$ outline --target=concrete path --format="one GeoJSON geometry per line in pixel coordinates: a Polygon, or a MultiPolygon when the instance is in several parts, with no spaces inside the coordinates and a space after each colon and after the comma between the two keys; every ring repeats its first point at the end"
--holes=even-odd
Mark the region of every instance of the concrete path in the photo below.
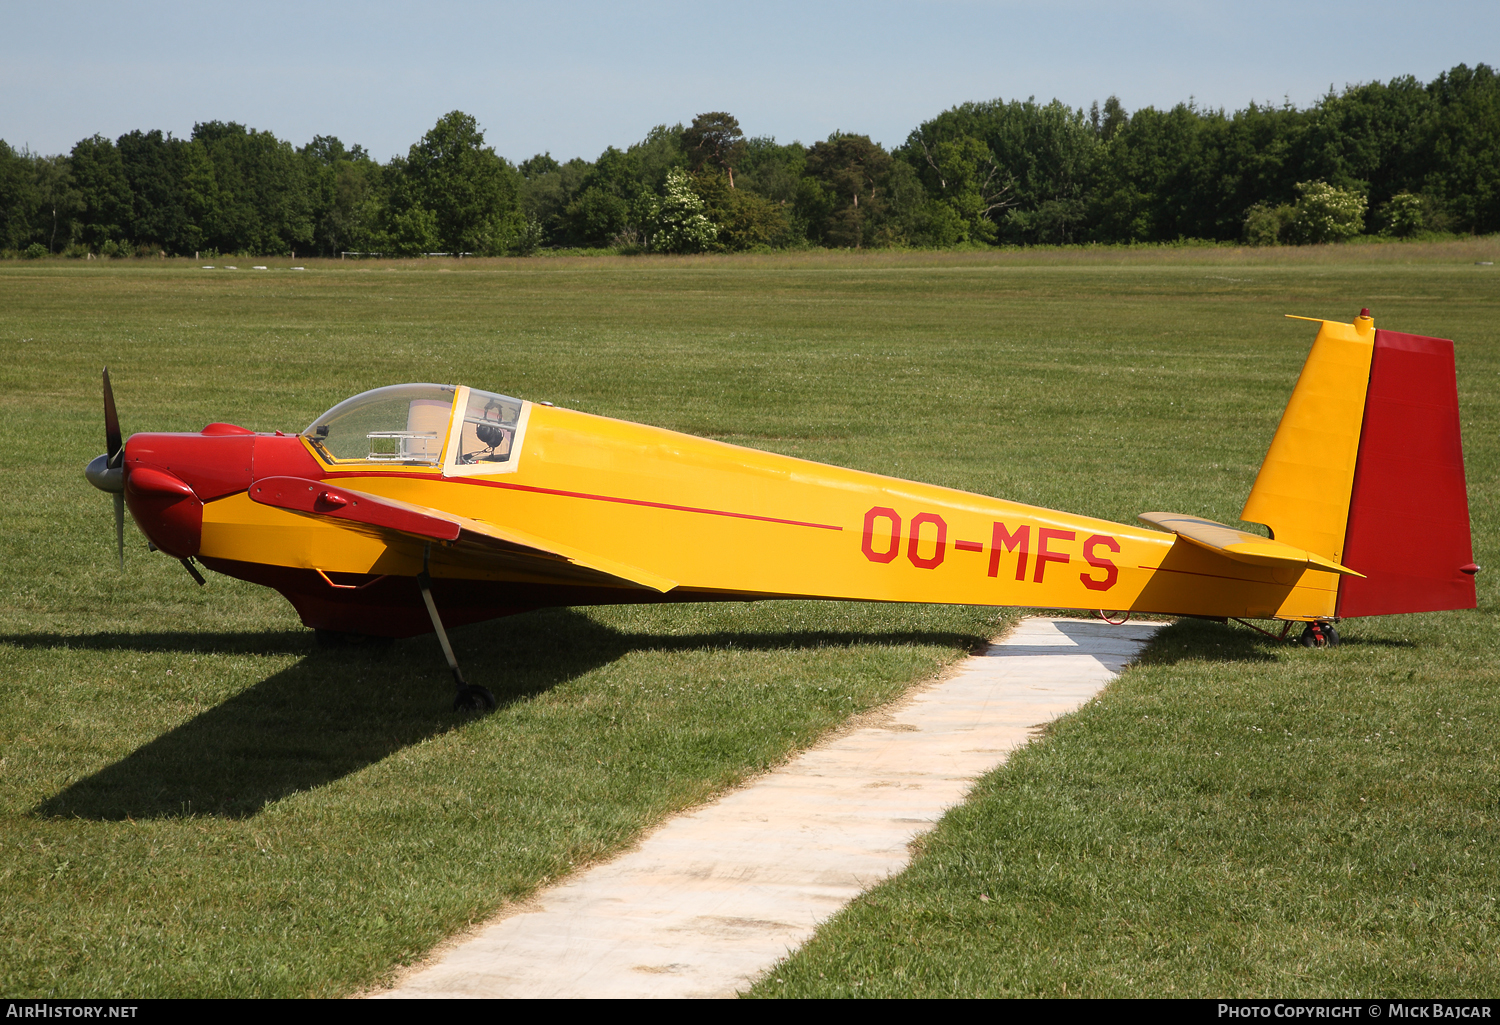
{"type": "Polygon", "coordinates": [[[382,997],[728,997],[745,988],[852,898],[908,865],[909,842],[965,797],[973,782],[1026,742],[1038,725],[1076,709],[1097,694],[1141,648],[1160,625],[1032,618],[945,678],[901,700],[881,725],[861,728],[816,747],[749,786],[665,823],[633,850],[543,892],[415,971],[382,997]]]}

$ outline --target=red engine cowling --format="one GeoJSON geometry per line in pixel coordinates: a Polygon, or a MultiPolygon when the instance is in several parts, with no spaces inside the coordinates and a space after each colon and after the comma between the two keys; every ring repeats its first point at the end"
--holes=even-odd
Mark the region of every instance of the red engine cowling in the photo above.
{"type": "Polygon", "coordinates": [[[231,434],[216,432],[212,434],[146,433],[133,435],[125,444],[125,502],[140,529],[158,549],[182,559],[198,554],[201,542],[203,502],[241,491],[249,486],[255,436],[249,433],[231,434]]]}
{"type": "Polygon", "coordinates": [[[179,559],[197,555],[201,545],[203,504],[246,490],[256,477],[287,474],[316,478],[323,473],[297,436],[259,435],[234,425],[215,423],[198,433],[145,433],[133,435],[125,444],[125,501],[139,528],[157,548],[179,559]]]}
{"type": "Polygon", "coordinates": [[[139,465],[129,469],[126,475],[125,496],[126,504],[138,526],[157,548],[177,558],[186,558],[197,554],[201,543],[203,503],[188,484],[172,473],[152,467],[139,465]]]}

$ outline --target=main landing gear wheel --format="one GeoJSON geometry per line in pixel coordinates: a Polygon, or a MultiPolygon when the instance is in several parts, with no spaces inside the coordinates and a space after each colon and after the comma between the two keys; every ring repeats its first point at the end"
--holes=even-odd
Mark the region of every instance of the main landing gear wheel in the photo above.
{"type": "Polygon", "coordinates": [[[489,712],[496,708],[497,702],[492,693],[486,687],[466,684],[458,689],[453,705],[453,711],[458,712],[489,712]]]}
{"type": "Polygon", "coordinates": [[[431,547],[430,543],[424,546],[423,567],[416,580],[434,630],[457,687],[452,709],[456,712],[486,713],[498,707],[495,697],[486,687],[467,683],[460,669],[433,597],[428,566],[431,547]]]}
{"type": "Polygon", "coordinates": [[[1336,629],[1333,624],[1326,621],[1315,621],[1308,623],[1298,641],[1303,647],[1314,648],[1330,648],[1339,646],[1339,637],[1336,629]]]}

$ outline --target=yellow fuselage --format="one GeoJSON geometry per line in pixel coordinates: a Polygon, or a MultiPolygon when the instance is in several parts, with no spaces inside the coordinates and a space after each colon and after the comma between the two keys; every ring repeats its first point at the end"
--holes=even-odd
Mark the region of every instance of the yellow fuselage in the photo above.
{"type": "MultiPolygon", "coordinates": [[[[516,464],[503,472],[446,476],[444,468],[327,460],[306,438],[301,441],[331,484],[520,531],[648,571],[677,585],[653,600],[695,600],[710,596],[791,597],[1114,610],[1224,617],[1308,619],[1332,615],[1338,587],[1335,573],[1236,561],[1170,534],[812,462],[564,409],[531,404],[516,464]]],[[[422,568],[418,552],[316,517],[259,504],[241,492],[204,503],[200,554],[203,558],[340,574],[413,576],[422,568]]],[[[540,579],[527,572],[479,567],[438,547],[431,558],[434,578],[506,581],[512,598],[540,579]]],[[[614,600],[629,601],[632,590],[624,587],[614,600]]]]}

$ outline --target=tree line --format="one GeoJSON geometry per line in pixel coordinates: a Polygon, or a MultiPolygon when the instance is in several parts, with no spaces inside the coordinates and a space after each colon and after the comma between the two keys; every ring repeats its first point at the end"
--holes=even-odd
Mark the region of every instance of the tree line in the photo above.
{"type": "Polygon", "coordinates": [[[932,247],[1213,240],[1255,244],[1328,242],[1363,235],[1500,232],[1500,76],[1482,64],[1455,67],[1425,85],[1410,76],[1345,88],[1306,108],[1253,104],[1231,113],[1184,104],[1128,112],[1114,96],[1085,110],[1031,100],[964,103],[917,126],[901,146],[888,150],[865,135],[838,132],[809,146],[747,136],[729,112],[702,113],[688,125],[659,126],[627,148],[608,147],[597,159],[558,161],[547,152],[513,164],[488,145],[474,118],[457,110],[445,116],[402,156],[378,163],[362,147],[321,135],[299,149],[267,132],[218,121],[196,124],[188,140],[155,130],[80,140],[67,155],[42,156],[0,141],[0,251],[10,256],[172,254],[306,255],[451,253],[524,256],[545,247],[684,252],[803,248],[932,247]]]}

